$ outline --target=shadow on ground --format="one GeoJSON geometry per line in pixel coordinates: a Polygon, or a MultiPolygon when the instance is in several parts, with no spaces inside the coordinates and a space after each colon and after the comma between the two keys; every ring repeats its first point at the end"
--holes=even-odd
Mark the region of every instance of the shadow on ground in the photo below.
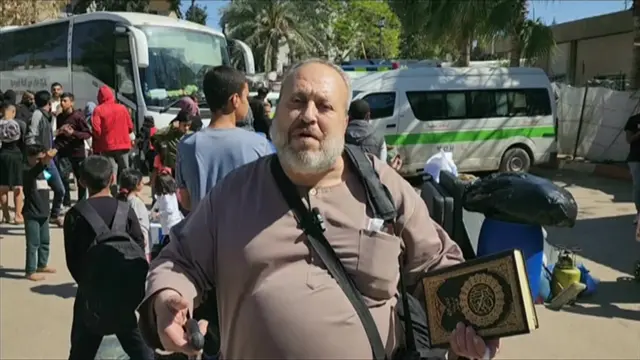
{"type": "Polygon", "coordinates": [[[31,288],[31,291],[39,294],[46,295],[52,295],[60,297],[64,299],[74,298],[76,294],[77,288],[75,283],[70,282],[68,283],[53,285],[44,284],[35,286],[31,288]]]}
{"type": "Polygon", "coordinates": [[[629,277],[620,277],[616,281],[602,282],[598,285],[597,293],[592,296],[580,299],[578,303],[573,306],[564,308],[563,310],[571,313],[612,319],[617,318],[635,321],[640,321],[640,311],[636,309],[622,308],[617,305],[640,304],[640,283],[629,277]]]}
{"type": "Polygon", "coordinates": [[[586,176],[582,173],[564,170],[543,169],[537,168],[532,171],[535,175],[543,177],[555,182],[565,183],[562,187],[568,187],[575,186],[587,188],[600,191],[610,195],[613,197],[612,201],[617,203],[622,202],[632,202],[631,187],[631,182],[612,179],[603,179],[594,175],[590,176],[586,176]]]}
{"type": "Polygon", "coordinates": [[[8,268],[7,268],[0,266],[0,278],[9,279],[24,279],[25,277],[24,269],[8,268]]]}
{"type": "Polygon", "coordinates": [[[0,238],[3,238],[3,235],[10,236],[24,236],[25,234],[24,229],[24,225],[11,225],[3,224],[0,228],[0,238]]]}
{"type": "Polygon", "coordinates": [[[588,219],[579,219],[574,228],[556,228],[552,227],[546,228],[548,235],[547,240],[549,244],[556,247],[575,248],[581,249],[577,252],[578,258],[584,258],[626,274],[632,274],[635,264],[640,258],[640,242],[635,241],[633,222],[633,214],[624,216],[608,217],[588,219]]]}

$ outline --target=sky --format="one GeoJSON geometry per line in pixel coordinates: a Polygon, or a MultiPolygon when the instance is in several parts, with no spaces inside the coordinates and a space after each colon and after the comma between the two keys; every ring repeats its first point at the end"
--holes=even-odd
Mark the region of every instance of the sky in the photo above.
{"type": "MultiPolygon", "coordinates": [[[[533,0],[531,3],[529,16],[533,18],[541,18],[544,23],[549,24],[554,20],[558,23],[567,22],[589,17],[620,11],[625,9],[625,5],[629,8],[632,2],[631,0],[557,0],[553,1],[545,0],[533,0]]],[[[208,17],[207,25],[216,29],[220,30],[219,23],[219,11],[226,6],[229,2],[228,0],[196,0],[197,4],[207,7],[208,17]]],[[[182,0],[182,5],[183,13],[190,6],[191,0],[182,0]]]]}

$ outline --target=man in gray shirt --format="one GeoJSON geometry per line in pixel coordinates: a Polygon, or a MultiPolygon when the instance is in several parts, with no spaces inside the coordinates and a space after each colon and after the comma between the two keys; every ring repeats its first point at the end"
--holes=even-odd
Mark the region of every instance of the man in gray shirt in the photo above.
{"type": "Polygon", "coordinates": [[[203,81],[203,90],[212,114],[211,121],[207,128],[187,136],[182,140],[178,146],[176,169],[176,176],[179,187],[181,204],[186,210],[193,210],[202,198],[223,178],[234,169],[251,162],[261,157],[272,153],[272,148],[267,139],[253,132],[235,127],[241,119],[245,119],[249,110],[248,98],[248,87],[245,76],[238,71],[228,66],[220,66],[208,71],[203,81]]]}
{"type": "MultiPolygon", "coordinates": [[[[33,113],[31,119],[29,119],[27,133],[25,139],[26,144],[41,144],[47,149],[53,148],[53,127],[55,120],[51,114],[51,96],[48,91],[44,90],[36,93],[34,98],[37,108],[33,113]]],[[[50,222],[62,227],[62,220],[61,216],[63,200],[65,195],[65,190],[60,173],[55,161],[51,161],[48,166],[47,170],[51,176],[48,178],[48,184],[54,193],[54,197],[51,205],[50,222]]]]}

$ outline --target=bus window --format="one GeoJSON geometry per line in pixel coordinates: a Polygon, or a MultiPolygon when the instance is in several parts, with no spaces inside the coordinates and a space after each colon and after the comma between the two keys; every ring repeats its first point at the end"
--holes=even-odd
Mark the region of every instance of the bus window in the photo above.
{"type": "Polygon", "coordinates": [[[77,72],[86,72],[110,87],[115,88],[116,83],[115,78],[114,62],[107,59],[113,59],[115,43],[114,36],[115,23],[105,20],[103,21],[93,21],[74,24],[73,28],[72,43],[72,71],[77,72]]]}
{"type": "Polygon", "coordinates": [[[27,29],[20,29],[7,32],[2,34],[2,45],[0,53],[0,63],[3,71],[42,69],[54,67],[67,67],[67,53],[66,49],[68,33],[68,22],[63,22],[27,29]]]}

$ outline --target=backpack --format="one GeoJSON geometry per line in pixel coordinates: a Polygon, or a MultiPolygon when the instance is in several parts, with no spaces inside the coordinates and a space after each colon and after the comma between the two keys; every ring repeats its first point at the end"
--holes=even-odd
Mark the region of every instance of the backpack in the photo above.
{"type": "Polygon", "coordinates": [[[146,276],[149,268],[144,251],[131,237],[126,231],[129,210],[129,203],[119,201],[111,229],[92,206],[85,200],[78,203],[75,208],[79,213],[89,224],[96,234],[86,253],[85,262],[86,270],[82,281],[79,285],[82,302],[82,314],[85,325],[95,333],[104,335],[113,334],[123,330],[129,330],[136,325],[135,310],[144,297],[146,276]]]}
{"type": "Polygon", "coordinates": [[[22,132],[19,123],[13,119],[9,120],[3,119],[0,122],[0,142],[14,142],[20,139],[22,132]]]}

